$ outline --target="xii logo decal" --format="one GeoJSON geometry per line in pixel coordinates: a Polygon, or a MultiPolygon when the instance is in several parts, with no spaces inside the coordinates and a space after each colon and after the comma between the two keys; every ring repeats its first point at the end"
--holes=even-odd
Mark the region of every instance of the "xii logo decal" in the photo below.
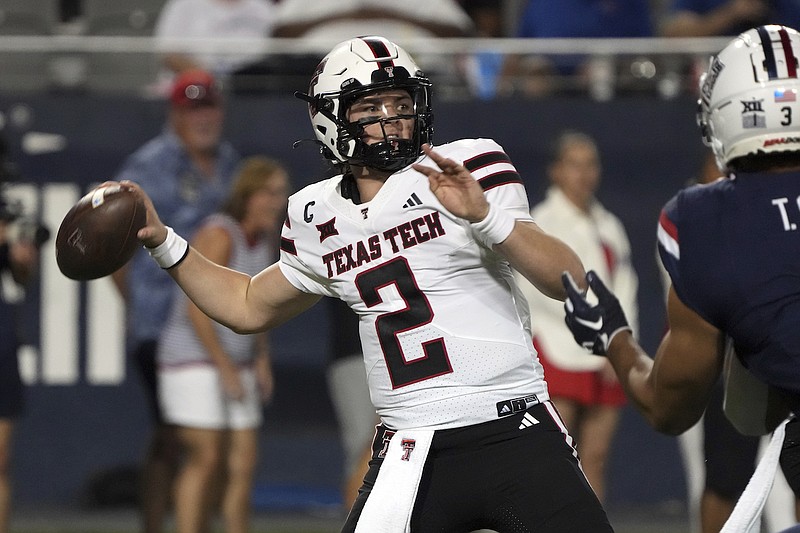
{"type": "Polygon", "coordinates": [[[742,127],[747,129],[754,128],[766,128],[766,115],[763,106],[763,99],[754,99],[749,101],[740,101],[743,107],[741,113],[742,123],[742,127]]]}
{"type": "Polygon", "coordinates": [[[330,220],[321,224],[315,225],[320,234],[320,244],[327,238],[339,234],[339,233],[335,226],[336,219],[335,217],[330,220]]]}

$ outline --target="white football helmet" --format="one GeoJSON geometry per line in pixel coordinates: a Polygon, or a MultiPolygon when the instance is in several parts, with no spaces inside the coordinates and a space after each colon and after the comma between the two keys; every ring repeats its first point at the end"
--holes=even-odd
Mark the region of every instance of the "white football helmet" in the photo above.
{"type": "Polygon", "coordinates": [[[790,28],[778,25],[767,25],[748,30],[737,37],[710,59],[708,71],[701,76],[698,121],[705,143],[712,148],[721,170],[738,170],[736,158],[752,155],[800,150],[800,116],[796,116],[800,86],[798,78],[798,55],[800,51],[800,33],[790,28]]]}
{"type": "Polygon", "coordinates": [[[348,40],[337,45],[319,64],[310,83],[308,94],[295,93],[296,96],[308,102],[311,121],[316,137],[322,145],[322,155],[337,164],[350,163],[388,171],[396,171],[412,163],[421,154],[421,144],[432,142],[431,84],[410,56],[402,48],[382,37],[366,36],[348,40]],[[405,118],[416,118],[414,134],[411,140],[392,143],[388,140],[368,145],[361,140],[363,129],[368,123],[380,121],[349,123],[346,118],[347,109],[354,100],[368,92],[389,88],[401,88],[408,91],[414,102],[413,115],[401,115],[405,118]]]}

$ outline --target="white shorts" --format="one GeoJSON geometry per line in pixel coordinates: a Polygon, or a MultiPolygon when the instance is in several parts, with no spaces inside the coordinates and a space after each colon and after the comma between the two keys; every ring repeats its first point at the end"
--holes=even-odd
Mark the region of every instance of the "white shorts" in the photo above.
{"type": "Polygon", "coordinates": [[[209,429],[249,429],[259,427],[262,422],[261,400],[253,369],[248,367],[240,369],[240,375],[246,396],[240,401],[230,399],[224,392],[217,368],[211,365],[199,364],[182,366],[162,367],[158,369],[158,387],[159,401],[165,422],[179,426],[209,429]]]}

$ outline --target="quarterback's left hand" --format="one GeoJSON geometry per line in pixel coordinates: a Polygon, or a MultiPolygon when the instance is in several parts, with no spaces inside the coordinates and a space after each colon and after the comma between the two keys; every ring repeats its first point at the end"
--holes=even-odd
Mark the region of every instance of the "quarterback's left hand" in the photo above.
{"type": "Polygon", "coordinates": [[[567,272],[562,273],[562,281],[567,293],[567,298],[565,302],[565,321],[577,343],[596,355],[606,355],[609,345],[616,334],[625,330],[631,330],[624,313],[616,296],[607,288],[594,271],[589,271],[586,276],[589,287],[597,297],[598,305],[591,305],[575,283],[571,275],[567,272]]]}

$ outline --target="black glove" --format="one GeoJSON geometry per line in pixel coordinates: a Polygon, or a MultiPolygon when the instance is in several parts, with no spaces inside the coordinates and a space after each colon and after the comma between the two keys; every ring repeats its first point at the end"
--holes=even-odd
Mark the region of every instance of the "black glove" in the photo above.
{"type": "Polygon", "coordinates": [[[605,355],[613,337],[621,331],[631,329],[617,298],[603,283],[594,271],[589,271],[586,276],[589,287],[598,299],[598,304],[593,306],[587,300],[585,296],[576,285],[571,275],[567,272],[562,273],[562,281],[567,293],[567,298],[565,302],[565,321],[577,343],[596,355],[605,355]]]}

